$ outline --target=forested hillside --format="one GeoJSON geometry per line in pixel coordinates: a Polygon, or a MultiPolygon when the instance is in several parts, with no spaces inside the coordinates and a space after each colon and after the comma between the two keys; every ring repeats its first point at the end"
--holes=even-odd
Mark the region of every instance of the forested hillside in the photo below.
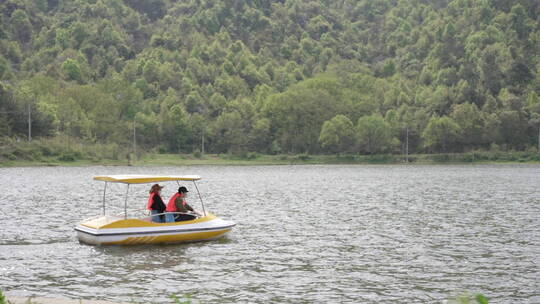
{"type": "Polygon", "coordinates": [[[149,151],[190,153],[197,151],[216,153],[402,153],[407,143],[409,153],[462,152],[478,149],[526,150],[538,146],[540,121],[540,0],[297,0],[275,1],[249,0],[7,0],[0,3],[0,133],[3,145],[15,145],[28,137],[28,115],[30,111],[32,138],[67,138],[72,142],[130,147],[135,133],[137,147],[149,151]]]}

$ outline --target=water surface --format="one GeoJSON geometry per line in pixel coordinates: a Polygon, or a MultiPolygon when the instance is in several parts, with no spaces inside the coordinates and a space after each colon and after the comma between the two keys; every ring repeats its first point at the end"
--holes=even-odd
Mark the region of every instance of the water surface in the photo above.
{"type": "MultiPolygon", "coordinates": [[[[171,302],[169,296],[191,294],[192,298],[203,303],[275,302],[304,303],[436,303],[465,292],[480,292],[493,299],[493,303],[540,303],[540,294],[538,261],[540,256],[540,165],[457,166],[326,166],[273,166],[241,167],[213,166],[187,167],[83,167],[5,168],[0,170],[2,208],[0,214],[0,287],[12,295],[164,303],[171,302]],[[223,218],[235,221],[238,225],[227,238],[212,242],[178,245],[150,245],[131,247],[100,247],[78,244],[73,228],[78,221],[101,213],[103,183],[91,180],[93,175],[124,174],[197,174],[204,177],[198,184],[207,208],[223,218]]],[[[125,185],[109,185],[107,211],[123,212],[125,185]]],[[[138,185],[130,188],[130,208],[145,208],[148,186],[138,185]]],[[[177,186],[169,182],[163,192],[167,199],[177,186]]],[[[198,207],[193,184],[186,183],[192,194],[191,203],[198,207]]]]}

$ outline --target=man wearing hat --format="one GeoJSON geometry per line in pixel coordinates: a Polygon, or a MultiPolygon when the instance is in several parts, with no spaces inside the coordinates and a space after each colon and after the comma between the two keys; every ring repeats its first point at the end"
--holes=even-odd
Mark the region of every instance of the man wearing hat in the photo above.
{"type": "Polygon", "coordinates": [[[195,218],[195,216],[186,213],[190,212],[196,212],[191,206],[187,204],[186,200],[188,191],[186,187],[180,186],[177,193],[174,194],[170,199],[167,205],[166,212],[174,212],[177,214],[171,213],[166,213],[166,222],[183,221],[187,220],[191,220],[195,218]]]}

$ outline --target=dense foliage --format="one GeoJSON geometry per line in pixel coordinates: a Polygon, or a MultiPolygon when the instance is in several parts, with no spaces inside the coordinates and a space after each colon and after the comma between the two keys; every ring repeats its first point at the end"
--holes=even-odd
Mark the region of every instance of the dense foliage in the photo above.
{"type": "Polygon", "coordinates": [[[539,137],[540,119],[540,2],[533,0],[287,0],[283,1],[229,0],[8,0],[0,2],[0,136],[23,139],[28,133],[28,113],[31,113],[32,137],[66,137],[89,143],[130,147],[135,133],[137,147],[161,152],[268,153],[401,153],[407,148],[409,152],[464,152],[476,149],[524,150],[535,146],[539,137]]]}

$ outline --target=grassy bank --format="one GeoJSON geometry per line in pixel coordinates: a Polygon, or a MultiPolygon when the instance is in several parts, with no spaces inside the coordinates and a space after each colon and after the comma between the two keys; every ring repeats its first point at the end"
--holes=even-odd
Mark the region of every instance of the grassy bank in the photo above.
{"type": "Polygon", "coordinates": [[[404,164],[408,163],[413,164],[473,163],[540,163],[540,154],[536,153],[514,152],[500,153],[480,152],[472,153],[442,154],[430,154],[410,155],[407,160],[401,155],[310,155],[306,154],[292,155],[271,155],[249,154],[247,156],[229,155],[207,155],[201,156],[169,154],[148,154],[133,163],[137,165],[283,165],[306,164],[404,164]]]}
{"type": "Polygon", "coordinates": [[[496,149],[463,153],[429,154],[417,154],[408,156],[391,154],[377,155],[312,155],[308,154],[266,155],[250,152],[239,154],[203,154],[199,153],[187,154],[161,154],[152,152],[142,153],[135,155],[125,148],[116,144],[103,144],[78,141],[68,137],[56,137],[52,139],[40,139],[29,142],[0,138],[0,167],[31,166],[77,166],[100,165],[135,165],[139,166],[164,165],[170,166],[185,165],[280,165],[303,164],[400,164],[409,163],[416,164],[473,163],[540,163],[540,154],[536,148],[525,151],[504,151],[496,149]]]}
{"type": "Polygon", "coordinates": [[[95,164],[114,165],[127,164],[129,154],[127,150],[116,144],[102,144],[91,142],[77,140],[73,138],[64,136],[47,139],[39,139],[29,142],[22,140],[18,141],[10,138],[0,138],[0,167],[23,166],[55,166],[84,165],[95,164]]]}
{"type": "Polygon", "coordinates": [[[198,165],[292,165],[337,164],[466,164],[470,163],[479,164],[510,163],[540,163],[540,154],[536,153],[516,152],[499,152],[495,154],[491,152],[476,152],[472,153],[430,154],[409,155],[408,163],[402,155],[346,155],[342,156],[330,155],[309,155],[305,154],[293,155],[266,155],[254,154],[241,156],[224,154],[207,154],[203,155],[181,154],[145,154],[136,158],[132,156],[123,158],[92,158],[84,157],[67,159],[60,156],[42,156],[37,159],[15,159],[11,160],[5,159],[0,160],[0,167],[39,166],[82,166],[99,165],[122,166],[130,165],[139,166],[175,166],[198,165]]]}

